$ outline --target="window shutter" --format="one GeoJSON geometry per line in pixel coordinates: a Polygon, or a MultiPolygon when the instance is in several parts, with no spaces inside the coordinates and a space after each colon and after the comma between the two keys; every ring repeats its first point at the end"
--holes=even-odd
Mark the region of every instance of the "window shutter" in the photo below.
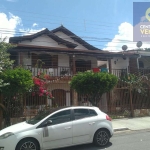
{"type": "Polygon", "coordinates": [[[58,66],[58,55],[53,55],[52,58],[52,66],[53,68],[57,68],[58,66]]]}
{"type": "Polygon", "coordinates": [[[37,64],[38,56],[37,54],[33,53],[32,54],[32,67],[33,67],[37,64]]]}

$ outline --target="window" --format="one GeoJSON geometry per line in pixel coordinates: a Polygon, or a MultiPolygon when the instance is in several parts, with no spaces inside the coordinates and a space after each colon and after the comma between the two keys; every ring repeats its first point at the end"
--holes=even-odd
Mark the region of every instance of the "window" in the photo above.
{"type": "Polygon", "coordinates": [[[91,109],[89,109],[89,112],[90,116],[97,116],[97,112],[96,114],[95,110],[91,109]]]}
{"type": "Polygon", "coordinates": [[[38,54],[38,59],[42,61],[40,62],[39,62],[38,66],[39,64],[39,68],[41,64],[42,67],[51,67],[52,65],[52,59],[51,55],[44,54],[40,54],[39,56],[38,54]]]}
{"type": "Polygon", "coordinates": [[[144,63],[141,61],[139,61],[139,68],[144,68],[144,63]]]}
{"type": "Polygon", "coordinates": [[[52,120],[52,125],[63,123],[71,121],[71,115],[70,110],[64,110],[66,111],[62,111],[55,114],[51,116],[48,120],[52,120]]]}
{"type": "Polygon", "coordinates": [[[74,114],[75,120],[84,118],[89,116],[89,110],[87,109],[74,109],[74,114]]]}
{"type": "Polygon", "coordinates": [[[74,109],[74,114],[75,120],[76,120],[88,117],[97,116],[97,113],[92,109],[74,109]]]}
{"type": "Polygon", "coordinates": [[[36,66],[44,68],[57,68],[58,66],[58,55],[54,55],[52,56],[48,54],[38,54],[40,55],[33,53],[32,54],[32,66],[36,66]]]}

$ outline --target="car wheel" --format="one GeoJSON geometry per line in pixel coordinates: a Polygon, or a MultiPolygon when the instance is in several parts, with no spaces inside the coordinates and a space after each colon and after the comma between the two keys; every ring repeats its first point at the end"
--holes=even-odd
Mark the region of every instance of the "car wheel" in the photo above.
{"type": "Polygon", "coordinates": [[[40,150],[40,148],[38,142],[36,140],[29,138],[25,139],[24,139],[19,142],[16,148],[16,150],[40,150]]]}
{"type": "Polygon", "coordinates": [[[100,146],[106,146],[109,142],[110,136],[109,131],[108,131],[105,129],[100,129],[95,133],[94,138],[94,140],[93,141],[95,145],[100,146]]]}

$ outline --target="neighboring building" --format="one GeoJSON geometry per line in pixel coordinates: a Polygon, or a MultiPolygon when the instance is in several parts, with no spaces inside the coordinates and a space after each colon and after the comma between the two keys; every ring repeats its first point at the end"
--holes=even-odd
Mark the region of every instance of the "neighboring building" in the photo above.
{"type": "MultiPolygon", "coordinates": [[[[93,46],[86,42],[64,27],[61,26],[51,31],[47,29],[43,30],[32,35],[23,36],[17,37],[11,37],[9,41],[10,43],[17,44],[17,46],[9,51],[11,54],[11,59],[15,60],[15,65],[21,65],[28,69],[32,71],[33,76],[37,75],[39,71],[45,72],[51,76],[50,84],[49,85],[49,89],[51,90],[56,102],[59,106],[70,105],[79,105],[77,93],[70,89],[70,87],[68,83],[73,75],[80,71],[84,71],[97,69],[99,67],[103,71],[107,71],[114,74],[118,76],[128,72],[129,64],[129,58],[137,58],[139,56],[131,53],[114,53],[103,51],[93,46]],[[38,64],[38,59],[45,63],[41,65],[39,60],[38,64]]],[[[47,100],[42,103],[44,106],[45,104],[54,105],[51,100],[47,100]]],[[[28,105],[35,105],[37,102],[32,102],[32,98],[30,104],[27,99],[26,104],[28,105]]],[[[105,95],[102,102],[107,103],[105,95]]]]}
{"type": "Polygon", "coordinates": [[[128,53],[133,53],[138,55],[137,59],[131,59],[130,62],[130,69],[131,73],[135,73],[135,72],[141,75],[143,75],[150,74],[150,51],[148,50],[130,50],[132,51],[128,51],[128,53]]]}

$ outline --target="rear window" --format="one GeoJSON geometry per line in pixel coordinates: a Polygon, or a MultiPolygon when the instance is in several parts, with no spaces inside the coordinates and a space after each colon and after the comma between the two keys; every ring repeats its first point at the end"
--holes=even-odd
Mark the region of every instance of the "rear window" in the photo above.
{"type": "Polygon", "coordinates": [[[89,109],[89,112],[90,116],[97,116],[97,114],[95,110],[91,109],[89,109]]]}
{"type": "Polygon", "coordinates": [[[74,109],[74,114],[75,120],[76,120],[89,117],[96,116],[97,116],[97,112],[96,114],[95,110],[91,109],[74,109]]]}

